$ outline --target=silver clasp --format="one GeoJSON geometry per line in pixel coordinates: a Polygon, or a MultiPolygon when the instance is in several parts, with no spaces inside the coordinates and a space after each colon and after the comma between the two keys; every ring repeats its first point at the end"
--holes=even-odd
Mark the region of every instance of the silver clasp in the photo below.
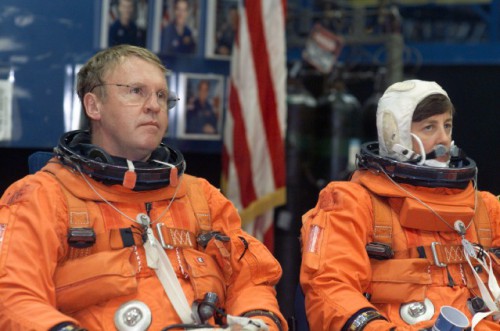
{"type": "Polygon", "coordinates": [[[439,257],[437,253],[436,246],[441,244],[437,242],[432,242],[431,244],[431,248],[433,256],[434,261],[437,266],[441,267],[445,267],[448,265],[444,263],[442,263],[439,259],[439,257]]]}
{"type": "Polygon", "coordinates": [[[165,226],[164,223],[158,223],[156,226],[159,239],[160,244],[161,244],[164,249],[173,249],[174,247],[174,246],[166,244],[163,234],[161,230],[161,228],[165,226]]]}

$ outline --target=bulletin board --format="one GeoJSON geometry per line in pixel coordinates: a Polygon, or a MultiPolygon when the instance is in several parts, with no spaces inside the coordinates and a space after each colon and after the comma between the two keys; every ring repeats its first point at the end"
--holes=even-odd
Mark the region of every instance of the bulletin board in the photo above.
{"type": "MultiPolygon", "coordinates": [[[[117,0],[95,0],[77,1],[55,0],[48,1],[28,0],[3,0],[0,5],[3,18],[0,22],[0,147],[31,148],[47,149],[56,146],[60,136],[67,131],[81,128],[84,122],[80,102],[75,92],[77,72],[82,65],[99,50],[109,46],[112,40],[111,27],[122,13],[117,0]]],[[[221,84],[227,84],[230,56],[211,56],[206,49],[207,44],[213,45],[212,39],[207,43],[207,38],[213,38],[213,32],[208,34],[207,25],[214,20],[209,17],[223,0],[188,0],[187,19],[195,45],[190,54],[167,52],[162,47],[166,26],[175,20],[174,0],[130,0],[133,4],[132,20],[140,35],[136,42],[156,53],[171,72],[168,82],[170,88],[177,91],[181,88],[179,78],[186,74],[206,75],[220,78],[221,84]]],[[[222,137],[183,137],[178,134],[177,107],[168,113],[171,117],[166,139],[172,144],[187,151],[220,152],[222,137]]],[[[223,118],[225,110],[226,89],[224,85],[220,87],[223,108],[220,114],[223,118]]],[[[188,95],[178,95],[182,99],[188,95]]]]}

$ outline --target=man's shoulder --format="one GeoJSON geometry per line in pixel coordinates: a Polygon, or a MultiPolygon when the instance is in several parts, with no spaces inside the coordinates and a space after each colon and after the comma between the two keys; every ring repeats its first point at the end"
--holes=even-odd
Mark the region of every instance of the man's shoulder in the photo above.
{"type": "Polygon", "coordinates": [[[18,180],[9,186],[2,196],[1,200],[3,203],[12,204],[33,199],[38,199],[37,196],[42,196],[50,198],[57,190],[60,190],[56,179],[49,174],[43,171],[39,171],[33,174],[28,175],[18,180]]]}
{"type": "Polygon", "coordinates": [[[208,180],[202,177],[197,177],[199,176],[192,175],[185,173],[182,176],[183,179],[182,180],[186,182],[186,185],[192,185],[209,186],[213,186],[208,180]]]}

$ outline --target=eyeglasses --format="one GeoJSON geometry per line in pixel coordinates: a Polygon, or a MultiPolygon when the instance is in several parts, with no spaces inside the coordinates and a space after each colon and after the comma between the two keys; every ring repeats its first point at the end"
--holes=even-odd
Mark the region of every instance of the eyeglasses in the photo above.
{"type": "MultiPolygon", "coordinates": [[[[90,91],[91,93],[96,87],[105,86],[115,86],[123,88],[124,93],[122,94],[124,98],[126,103],[130,105],[142,105],[150,98],[153,93],[153,90],[146,86],[138,84],[139,85],[132,85],[112,83],[102,83],[94,86],[90,91]]],[[[171,109],[175,107],[177,103],[180,99],[174,91],[161,90],[155,92],[157,99],[158,104],[163,108],[171,109]]]]}

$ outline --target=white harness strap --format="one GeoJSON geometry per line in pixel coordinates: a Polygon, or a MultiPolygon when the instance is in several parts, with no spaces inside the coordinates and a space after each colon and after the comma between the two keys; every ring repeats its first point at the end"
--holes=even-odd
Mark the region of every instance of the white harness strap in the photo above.
{"type": "Polygon", "coordinates": [[[482,258],[478,258],[477,254],[469,254],[464,248],[464,254],[471,268],[481,293],[481,296],[489,310],[489,312],[479,312],[475,314],[472,319],[472,330],[483,319],[492,314],[496,315],[498,318],[500,311],[499,307],[500,295],[500,288],[493,271],[491,257],[486,253],[482,258]],[[488,271],[488,289],[484,284],[470,261],[470,257],[474,258],[483,268],[483,270],[488,271]],[[484,256],[488,257],[488,262],[484,256]]]}
{"type": "Polygon", "coordinates": [[[192,324],[196,321],[191,308],[184,293],[169,259],[162,246],[153,234],[152,229],[149,227],[147,231],[148,239],[144,244],[148,266],[154,270],[171,302],[178,315],[185,324],[192,324]]]}
{"type": "MultiPolygon", "coordinates": [[[[148,240],[144,243],[148,265],[150,268],[154,269],[165,291],[178,315],[185,324],[200,324],[200,321],[194,316],[186,298],[169,259],[161,245],[153,234],[152,230],[148,227],[148,240]]],[[[234,325],[236,329],[244,331],[269,331],[268,326],[261,320],[257,318],[252,318],[237,316],[227,315],[228,323],[228,328],[196,328],[200,331],[225,331],[232,330],[234,325]]]]}

